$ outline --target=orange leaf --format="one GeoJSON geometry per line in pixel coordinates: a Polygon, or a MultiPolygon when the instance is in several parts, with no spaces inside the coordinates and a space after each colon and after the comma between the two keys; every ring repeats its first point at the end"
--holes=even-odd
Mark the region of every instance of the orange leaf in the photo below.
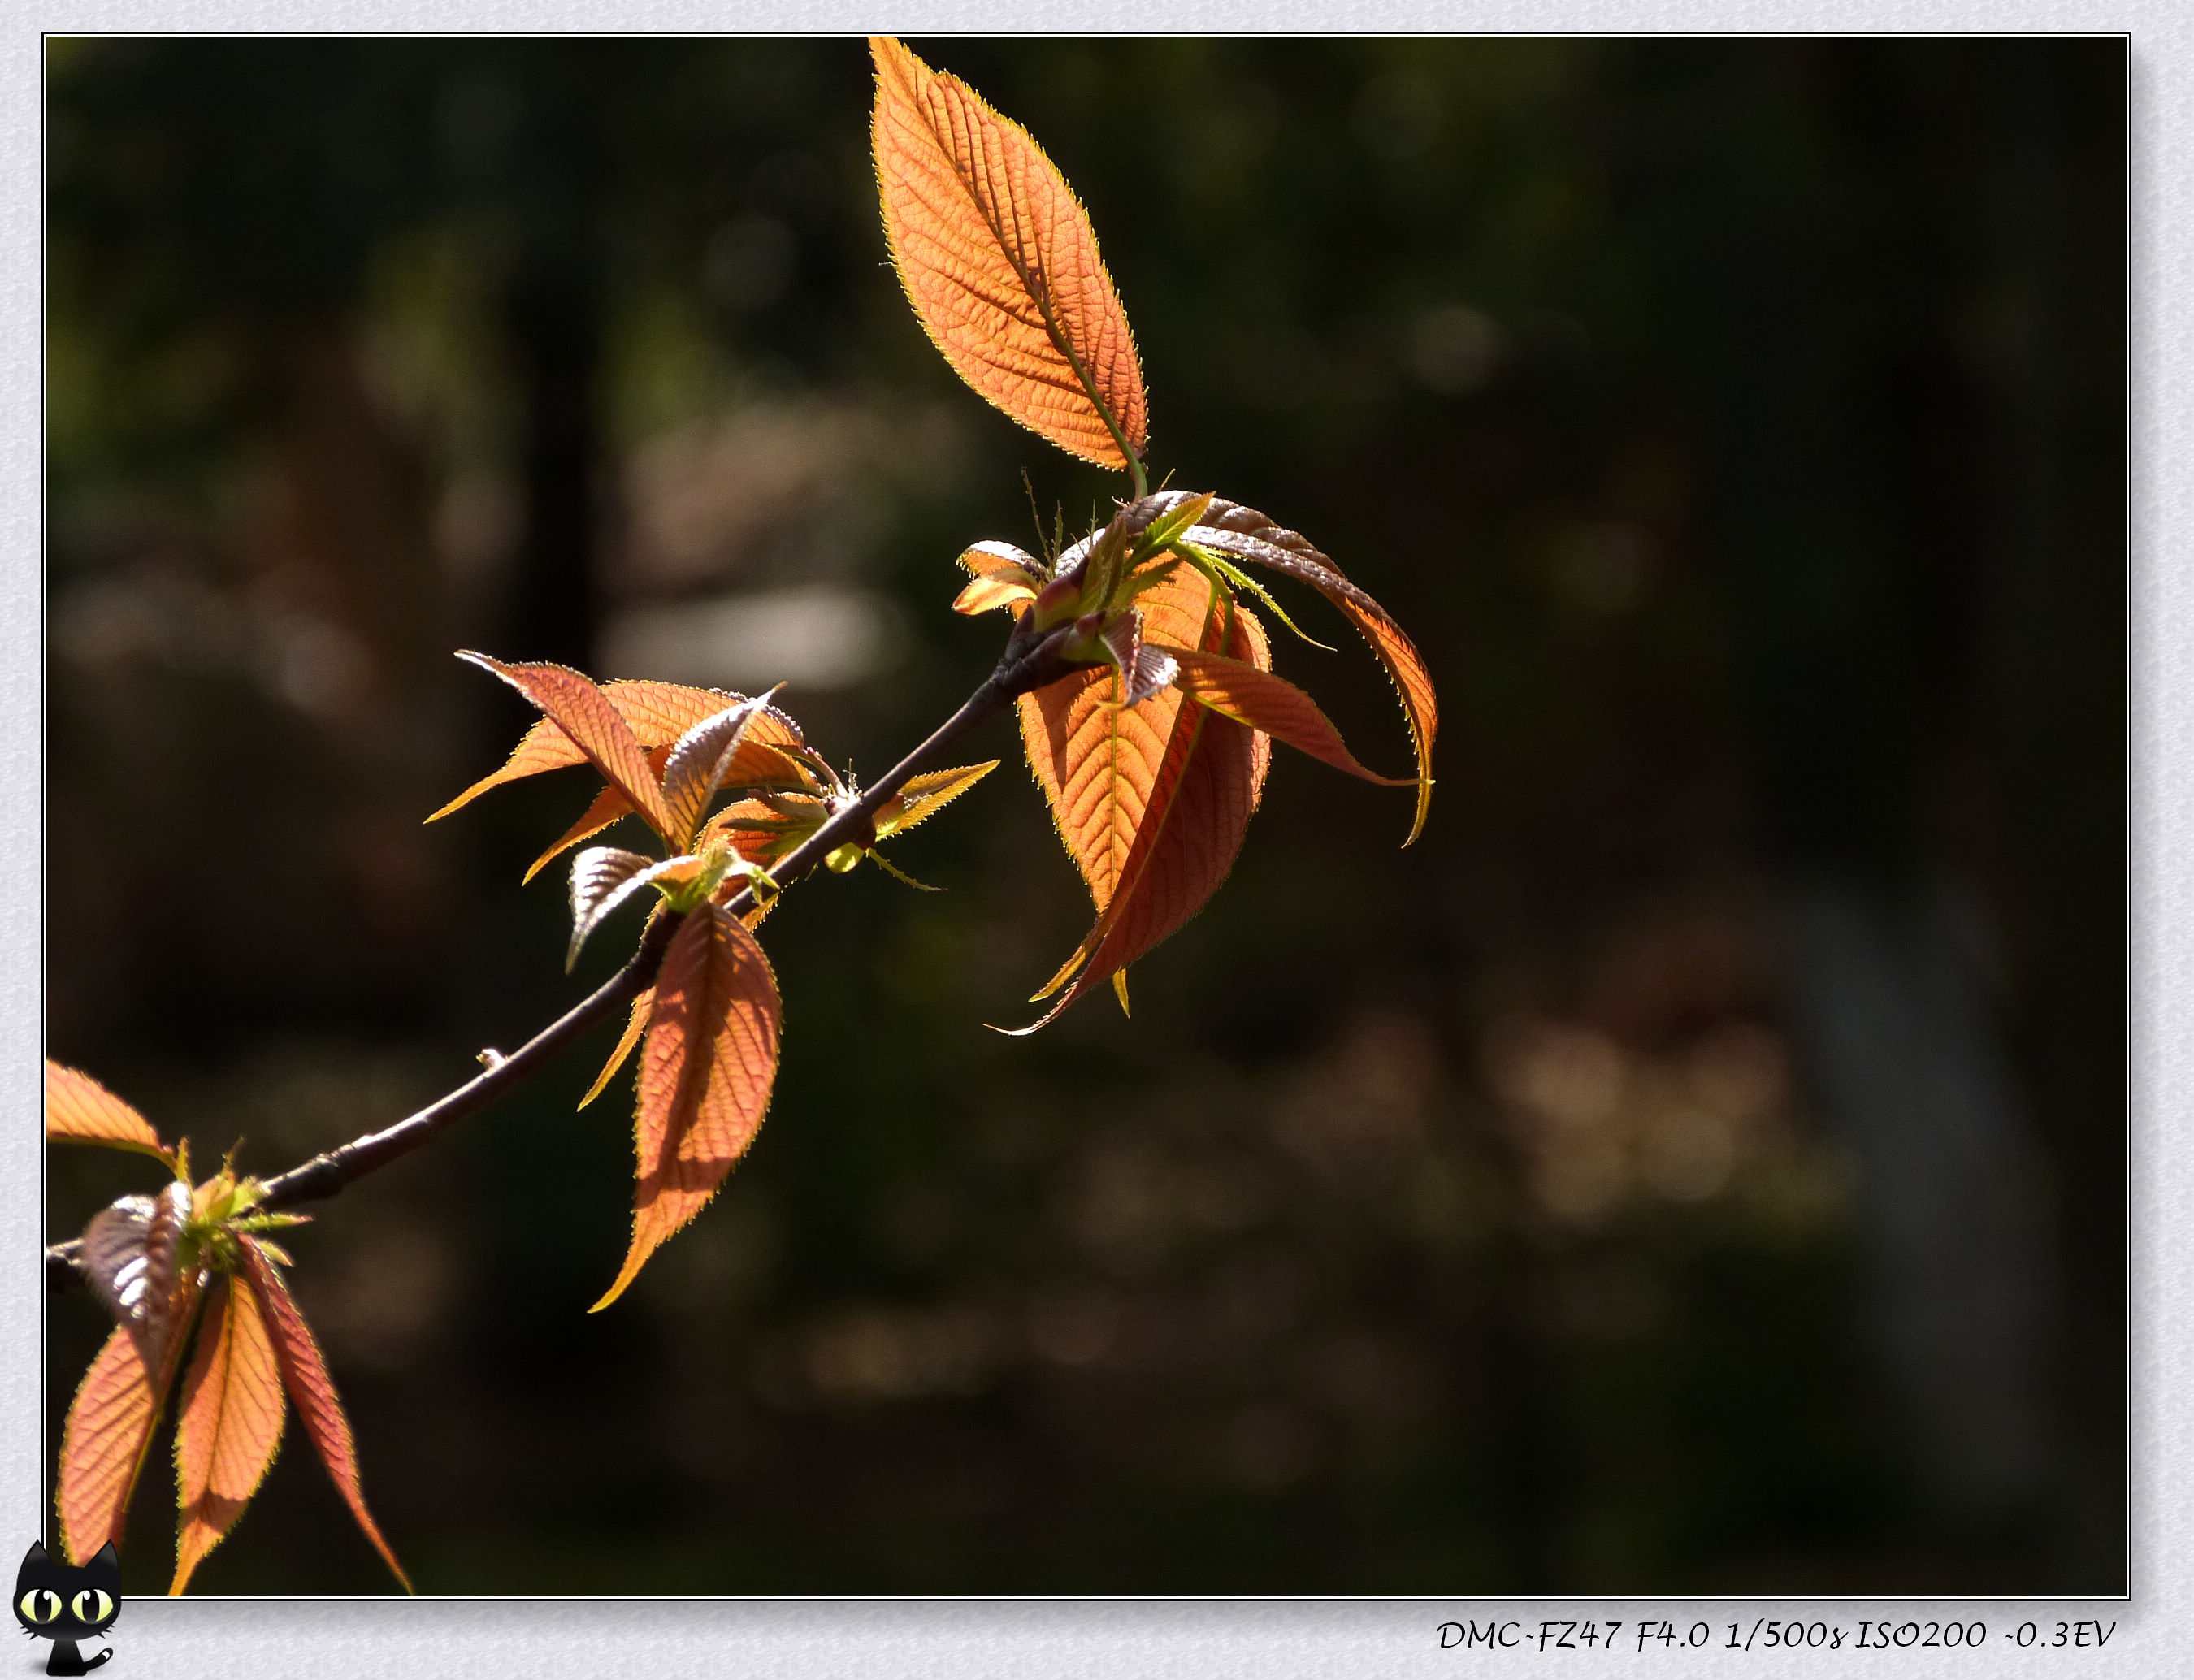
{"type": "MultiPolygon", "coordinates": [[[[1101,913],[1111,902],[1123,866],[1141,825],[1183,699],[1176,691],[1163,690],[1132,708],[1117,706],[1117,675],[1110,665],[1081,669],[1018,701],[1026,757],[1051,806],[1055,825],[1101,913]]],[[[1146,637],[1178,645],[1202,645],[1211,594],[1203,577],[1185,566],[1139,599],[1146,637]]]]}
{"type": "Polygon", "coordinates": [[[1365,780],[1389,786],[1414,786],[1415,777],[1388,777],[1366,769],[1349,752],[1336,729],[1307,694],[1275,674],[1215,655],[1182,649],[1164,649],[1180,665],[1175,685],[1206,706],[1236,721],[1259,730],[1335,767],[1365,780]]]}
{"type": "Polygon", "coordinates": [[[48,1059],[45,1064],[46,1114],[45,1133],[48,1140],[102,1144],[149,1154],[173,1169],[174,1157],[149,1124],[136,1110],[88,1075],[48,1059]]]}
{"type": "MultiPolygon", "coordinates": [[[[81,1564],[112,1540],[118,1545],[129,1500],[147,1454],[154,1427],[169,1388],[184,1336],[173,1336],[158,1372],[150,1373],[127,1331],[118,1327],[96,1355],[73,1398],[65,1427],[57,1475],[56,1506],[62,1547],[73,1563],[81,1564]]],[[[185,1322],[196,1304],[196,1284],[188,1281],[182,1286],[183,1308],[178,1322],[185,1322]]]]}
{"type": "Polygon", "coordinates": [[[600,1311],[620,1296],[657,1247],[695,1217],[751,1143],[766,1115],[778,1062],[782,1012],[774,976],[758,943],[738,919],[706,903],[690,913],[673,938],[656,979],[654,1006],[642,1050],[635,1119],[637,1179],[633,1240],[617,1278],[590,1310],[600,1311]]]}
{"type": "Polygon", "coordinates": [[[974,616],[1033,599],[1038,589],[1030,582],[1008,576],[980,576],[970,582],[951,602],[951,610],[964,616],[974,616]]]}
{"type": "Polygon", "coordinates": [[[928,334],[964,381],[1011,418],[1082,459],[1123,470],[1146,444],[1145,395],[1133,337],[1083,207],[1034,139],[954,77],[936,72],[893,37],[870,37],[877,78],[871,135],[887,244],[908,297],[928,334]]]}
{"type": "Polygon", "coordinates": [[[242,1263],[241,1281],[256,1299],[273,1346],[282,1381],[306,1431],[359,1527],[408,1592],[413,1588],[365,1504],[351,1431],[318,1345],[262,1244],[246,1235],[238,1239],[242,1263]]]}
{"type": "Polygon", "coordinates": [[[652,987],[638,995],[634,1000],[624,1029],[612,1054],[577,1107],[583,1109],[597,1098],[619,1070],[640,1041],[652,1008],[654,994],[652,987]]]}
{"type": "Polygon", "coordinates": [[[463,652],[458,656],[503,679],[547,714],[660,834],[669,836],[673,825],[658,783],[647,762],[646,751],[623,715],[591,679],[570,668],[548,663],[506,664],[479,653],[463,652]]]}
{"type": "Polygon", "coordinates": [[[179,1514],[176,1568],[169,1595],[180,1596],[198,1564],[228,1531],[261,1485],[279,1449],[285,1411],[279,1368],[258,1301],[250,1291],[221,1277],[213,1286],[195,1359],[185,1379],[175,1444],[179,1514]]]}
{"type": "MultiPolygon", "coordinates": [[[[1073,983],[1044,1018],[1018,1033],[1033,1032],[1094,988],[1121,978],[1128,966],[1179,928],[1207,903],[1230,871],[1259,800],[1270,759],[1266,736],[1203,707],[1191,705],[1178,714],[1148,802],[1146,817],[1120,869],[1117,889],[1083,944],[1038,996],[1048,995],[1073,975],[1073,983]]],[[[1238,661],[1261,669],[1270,659],[1262,625],[1238,605],[1227,647],[1238,661]]],[[[1217,641],[1220,626],[1213,624],[1206,643],[1217,641]]]]}
{"type": "Polygon", "coordinates": [[[1214,500],[1201,522],[1183,536],[1185,544],[1278,570],[1317,588],[1350,620],[1381,661],[1401,699],[1417,763],[1418,804],[1405,846],[1420,834],[1427,815],[1432,786],[1431,758],[1438,725],[1437,702],[1429,671],[1402,628],[1372,597],[1346,579],[1331,559],[1296,533],[1277,525],[1261,513],[1221,500],[1214,500]]]}
{"type": "MultiPolygon", "coordinates": [[[[746,697],[732,692],[652,681],[620,679],[600,685],[600,691],[626,721],[641,746],[651,750],[669,745],[693,724],[746,697]]],[[[428,823],[447,816],[496,786],[586,761],[586,756],[559,725],[545,717],[531,726],[505,764],[428,817],[428,823]]],[[[748,735],[749,743],[793,748],[804,744],[801,730],[788,715],[772,708],[758,715],[748,735]]]]}

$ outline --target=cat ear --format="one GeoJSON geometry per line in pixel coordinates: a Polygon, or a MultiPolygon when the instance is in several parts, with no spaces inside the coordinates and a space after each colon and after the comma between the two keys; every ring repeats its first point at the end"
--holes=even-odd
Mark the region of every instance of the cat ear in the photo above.
{"type": "Polygon", "coordinates": [[[34,1540],[25,1557],[22,1567],[27,1567],[35,1563],[43,1563],[47,1561],[48,1554],[41,1543],[34,1540]]]}
{"type": "Polygon", "coordinates": [[[110,1539],[89,1562],[89,1567],[97,1567],[111,1569],[118,1569],[118,1556],[113,1541],[110,1539]]]}

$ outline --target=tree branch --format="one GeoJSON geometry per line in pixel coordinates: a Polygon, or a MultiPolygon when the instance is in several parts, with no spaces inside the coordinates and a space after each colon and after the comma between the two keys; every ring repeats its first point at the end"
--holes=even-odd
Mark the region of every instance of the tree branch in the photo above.
{"type": "MultiPolygon", "coordinates": [[[[517,1049],[436,1102],[382,1131],[359,1137],[264,1182],[261,1207],[274,1211],[333,1195],[353,1182],[422,1146],[469,1116],[491,1106],[602,1021],[612,1017],[652,984],[679,920],[667,916],[652,923],[631,960],[596,991],[517,1049]]],[[[830,817],[771,873],[784,885],[802,877],[848,839],[871,840],[870,820],[875,811],[949,745],[1002,710],[1016,695],[1045,685],[1071,670],[1056,651],[1070,633],[1066,626],[1046,634],[1035,628],[1032,612],[1022,613],[996,668],[957,710],[881,778],[830,817]]],[[[44,1259],[49,1290],[64,1289],[86,1282],[78,1239],[49,1246],[44,1259]]],[[[736,915],[754,907],[751,886],[728,900],[725,907],[736,915]]]]}

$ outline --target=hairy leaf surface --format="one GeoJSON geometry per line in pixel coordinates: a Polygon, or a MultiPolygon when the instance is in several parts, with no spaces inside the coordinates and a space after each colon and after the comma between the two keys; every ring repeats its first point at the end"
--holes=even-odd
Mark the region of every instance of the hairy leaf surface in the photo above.
{"type": "Polygon", "coordinates": [[[591,1104],[603,1092],[630,1056],[640,1040],[652,1007],[654,993],[652,987],[640,993],[632,1002],[625,1027],[606,1062],[576,1107],[582,1109],[591,1104]]]}
{"type": "Polygon", "coordinates": [[[221,1277],[211,1287],[196,1356],[184,1380],[175,1443],[179,1518],[176,1567],[169,1595],[181,1595],[201,1559],[224,1537],[261,1483],[279,1450],[285,1412],[279,1366],[257,1299],[250,1289],[221,1277]]]}
{"type": "Polygon", "coordinates": [[[1167,651],[1178,662],[1177,686],[1206,706],[1238,722],[1256,729],[1330,765],[1365,780],[1389,786],[1413,786],[1415,777],[1387,777],[1365,768],[1349,752],[1337,730],[1309,696],[1286,680],[1252,665],[1211,654],[1177,649],[1167,651]]]}
{"type": "MultiPolygon", "coordinates": [[[[645,680],[616,679],[599,685],[643,748],[652,750],[669,746],[694,724],[746,697],[729,691],[645,680]]],[[[428,817],[429,823],[451,814],[496,786],[586,761],[586,755],[557,724],[546,717],[531,725],[504,765],[428,817]]],[[[797,748],[805,744],[799,725],[788,715],[771,707],[757,716],[747,736],[750,745],[797,748]]]]}
{"type": "Polygon", "coordinates": [[[1417,803],[1408,845],[1421,833],[1429,809],[1432,754],[1438,725],[1437,700],[1428,668],[1400,626],[1373,598],[1343,576],[1339,567],[1299,534],[1279,526],[1260,512],[1217,499],[1182,540],[1190,546],[1277,570],[1318,588],[1350,620],[1381,661],[1399,696],[1417,762],[1417,803]]]}
{"type": "MultiPolygon", "coordinates": [[[[161,1366],[149,1372],[128,1331],[117,1327],[95,1356],[75,1393],[65,1426],[56,1477],[56,1509],[62,1546],[72,1563],[82,1564],[111,1540],[119,1546],[130,1496],[146,1458],[157,1419],[169,1388],[183,1337],[172,1335],[161,1366]]],[[[186,1324],[197,1303],[195,1284],[186,1282],[179,1322],[186,1324]]]]}
{"type": "Polygon", "coordinates": [[[727,707],[692,725],[674,744],[661,771],[663,798],[675,826],[669,837],[675,846],[687,846],[717,791],[727,783],[750,725],[768,701],[765,695],[727,707]]]}
{"type": "Polygon", "coordinates": [[[351,1430],[317,1344],[264,1245],[253,1236],[238,1239],[243,1268],[239,1279],[256,1298],[289,1399],[359,1526],[409,1593],[412,1586],[365,1504],[351,1430]]]}
{"type": "Polygon", "coordinates": [[[1008,416],[1074,455],[1100,466],[1124,469],[1146,444],[1145,395],[1134,340],[1083,208],[1036,141],[955,77],[938,73],[893,37],[870,37],[877,77],[872,137],[887,244],[907,295],[928,335],[967,382],[1008,416]]]}
{"type": "MultiPolygon", "coordinates": [[[[1142,824],[1121,865],[1117,889],[1078,949],[1038,995],[1039,1000],[1073,980],[1046,1017],[1020,1032],[1034,1032],[1092,989],[1123,977],[1128,966],[1179,928],[1208,902],[1231,870],[1262,791],[1271,752],[1265,736],[1198,704],[1184,704],[1177,711],[1142,824]]],[[[1261,669],[1270,659],[1262,625],[1238,605],[1226,648],[1237,661],[1261,669]]],[[[1221,627],[1215,622],[1205,640],[1215,645],[1221,627]]]]}
{"type": "Polygon", "coordinates": [[[178,1248],[192,1207],[191,1191],[180,1182],[171,1181],[153,1196],[135,1195],[122,1198],[92,1216],[82,1236],[82,1253],[91,1289],[117,1323],[130,1337],[148,1371],[159,1369],[188,1293],[177,1269],[178,1248]]]}
{"type": "Polygon", "coordinates": [[[87,1075],[48,1059],[45,1064],[45,1134],[48,1140],[101,1144],[148,1154],[173,1170],[174,1156],[140,1113],[87,1075]]]}
{"type": "Polygon", "coordinates": [[[778,1061],[782,1013],[775,978],[757,942],[737,917],[706,903],[689,914],[672,939],[656,980],[654,1002],[641,1053],[635,1120],[636,1190],[633,1239],[618,1276],[591,1310],[601,1310],[621,1295],[654,1251],[698,1213],[755,1136],[767,1112],[778,1061]]]}
{"type": "Polygon", "coordinates": [[[548,663],[507,664],[484,655],[467,651],[459,657],[508,682],[549,717],[606,777],[619,789],[658,833],[669,837],[674,826],[643,747],[621,713],[589,677],[566,667],[548,663]]]}
{"type": "Polygon", "coordinates": [[[920,774],[909,778],[896,795],[882,803],[874,813],[873,823],[878,840],[905,832],[921,823],[976,784],[998,765],[995,760],[979,765],[920,774]]]}
{"type": "MultiPolygon", "coordinates": [[[[1162,690],[1133,708],[1118,706],[1118,674],[1108,665],[1086,668],[1018,700],[1026,757],[1051,808],[1056,827],[1100,912],[1108,905],[1145,815],[1184,699],[1175,690],[1162,690]]],[[[1145,635],[1173,645],[1201,646],[1211,593],[1204,579],[1184,566],[1140,599],[1145,635]]]]}

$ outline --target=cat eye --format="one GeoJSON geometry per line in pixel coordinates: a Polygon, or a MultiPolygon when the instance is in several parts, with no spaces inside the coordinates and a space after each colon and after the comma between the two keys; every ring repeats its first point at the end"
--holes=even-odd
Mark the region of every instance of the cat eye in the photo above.
{"type": "Polygon", "coordinates": [[[112,1611],[114,1602],[104,1591],[86,1590],[75,1595],[71,1607],[75,1618],[80,1622],[87,1624],[105,1620],[112,1611]],[[86,1608],[89,1604],[95,1602],[96,1610],[86,1608]]]}
{"type": "Polygon", "coordinates": [[[42,1625],[57,1619],[62,1607],[60,1597],[49,1589],[32,1589],[24,1594],[19,1602],[18,1608],[26,1620],[42,1625]]]}

